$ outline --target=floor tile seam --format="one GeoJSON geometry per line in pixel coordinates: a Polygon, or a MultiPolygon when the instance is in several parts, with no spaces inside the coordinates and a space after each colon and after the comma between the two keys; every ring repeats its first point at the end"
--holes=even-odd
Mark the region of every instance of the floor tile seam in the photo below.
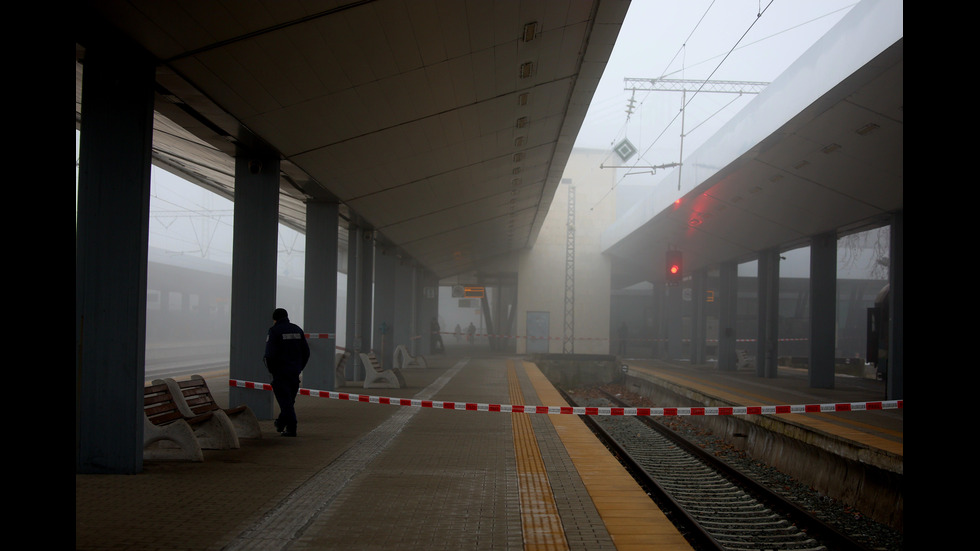
{"type": "MultiPolygon", "coordinates": [[[[329,504],[350,482],[353,478],[363,473],[365,465],[382,452],[421,408],[405,407],[398,411],[348,448],[336,459],[290,493],[286,498],[279,502],[250,528],[242,532],[222,549],[230,550],[269,549],[286,549],[290,544],[303,536],[306,529],[329,504]]],[[[452,379],[466,363],[464,359],[415,395],[419,399],[428,399],[452,379]]]]}

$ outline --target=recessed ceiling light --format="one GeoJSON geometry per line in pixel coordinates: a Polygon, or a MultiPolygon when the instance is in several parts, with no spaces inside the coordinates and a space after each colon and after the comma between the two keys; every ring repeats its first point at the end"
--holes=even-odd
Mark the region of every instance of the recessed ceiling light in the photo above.
{"type": "Polygon", "coordinates": [[[537,27],[537,21],[528,23],[524,26],[524,30],[523,37],[524,42],[529,42],[535,38],[537,27]]]}
{"type": "Polygon", "coordinates": [[[863,136],[868,134],[880,128],[879,125],[873,123],[869,123],[856,130],[856,133],[863,136]]]}
{"type": "Polygon", "coordinates": [[[520,70],[520,78],[527,78],[531,76],[532,70],[532,66],[533,66],[532,62],[526,62],[521,65],[520,70]]]}

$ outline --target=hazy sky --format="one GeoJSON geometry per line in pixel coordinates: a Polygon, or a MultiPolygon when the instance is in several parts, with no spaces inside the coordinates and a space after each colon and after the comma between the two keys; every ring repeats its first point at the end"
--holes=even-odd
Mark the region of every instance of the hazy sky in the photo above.
{"type": "MultiPolygon", "coordinates": [[[[577,147],[610,148],[626,137],[641,154],[629,160],[629,164],[659,165],[679,161],[682,95],[678,92],[634,92],[625,90],[624,78],[657,78],[771,82],[841,19],[857,1],[849,0],[633,0],[625,21],[576,143],[577,147]],[[633,113],[628,116],[626,112],[630,98],[634,99],[633,113]]],[[[756,96],[700,93],[687,95],[688,106],[685,115],[685,157],[756,96]]],[[[606,164],[623,164],[614,155],[606,164]]]]}

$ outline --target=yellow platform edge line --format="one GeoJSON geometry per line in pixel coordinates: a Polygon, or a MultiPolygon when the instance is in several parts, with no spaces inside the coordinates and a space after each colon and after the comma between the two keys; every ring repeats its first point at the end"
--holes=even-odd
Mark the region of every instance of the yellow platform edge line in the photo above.
{"type": "MultiPolygon", "coordinates": [[[[869,431],[877,431],[899,437],[904,435],[885,429],[881,429],[845,418],[835,417],[831,422],[813,417],[819,415],[834,415],[830,413],[816,413],[814,414],[776,414],[772,416],[790,419],[799,424],[831,434],[838,434],[842,437],[901,456],[904,454],[904,444],[873,434],[869,431]]],[[[775,405],[773,399],[765,396],[747,392],[736,394],[716,384],[698,377],[658,372],[642,366],[630,366],[630,369],[635,369],[653,377],[667,381],[680,386],[689,387],[705,394],[739,405],[775,405]]]]}
{"type": "MultiPolygon", "coordinates": [[[[591,432],[581,419],[574,415],[548,415],[585,486],[617,549],[623,551],[656,549],[660,551],[692,550],[691,546],[673,524],[639,486],[632,477],[591,432]]],[[[542,403],[551,404],[563,403],[562,397],[533,362],[523,361],[524,368],[542,403]]]]}

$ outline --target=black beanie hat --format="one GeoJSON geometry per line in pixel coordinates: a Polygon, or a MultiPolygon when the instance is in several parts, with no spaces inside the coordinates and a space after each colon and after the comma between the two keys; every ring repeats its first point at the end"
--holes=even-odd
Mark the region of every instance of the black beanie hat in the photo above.
{"type": "Polygon", "coordinates": [[[288,314],[286,310],[282,308],[278,308],[274,310],[272,317],[274,321],[277,321],[288,318],[288,314]]]}

